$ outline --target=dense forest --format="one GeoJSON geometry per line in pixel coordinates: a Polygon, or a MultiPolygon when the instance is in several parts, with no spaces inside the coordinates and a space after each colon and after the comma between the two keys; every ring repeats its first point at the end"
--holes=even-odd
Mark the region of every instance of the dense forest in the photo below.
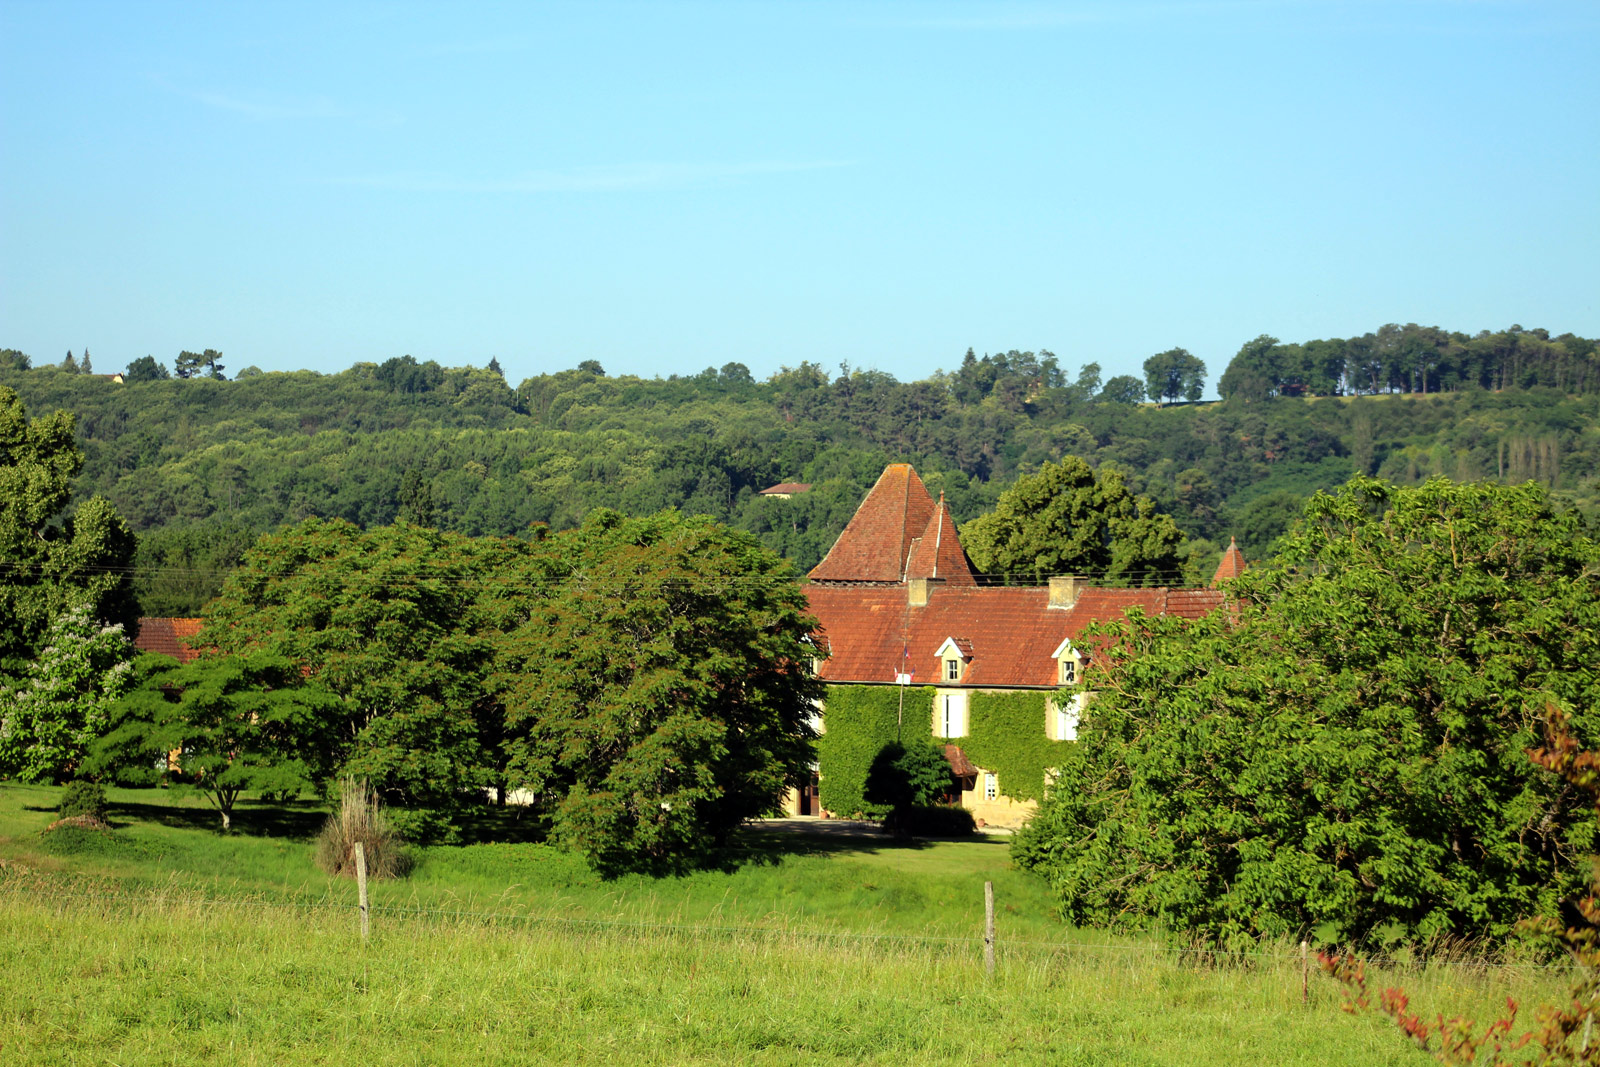
{"type": "Polygon", "coordinates": [[[86,462],[74,486],[74,500],[105,496],[140,536],[140,597],[148,614],[190,614],[220,586],[220,575],[260,533],[315,515],[373,527],[403,517],[470,535],[573,528],[597,506],[640,515],[673,506],[745,529],[805,569],[820,559],[886,462],[910,461],[963,522],[985,513],[1018,476],[1069,454],[1122,473],[1130,490],[1150,496],[1185,531],[1189,575],[1204,577],[1231,535],[1252,558],[1266,554],[1309,495],[1364,472],[1409,485],[1435,473],[1462,480],[1540,481],[1587,512],[1600,500],[1600,359],[1593,340],[1518,328],[1473,336],[1408,325],[1387,326],[1360,339],[1283,344],[1267,336],[1246,343],[1222,375],[1223,402],[1145,403],[1190,394],[1205,367],[1179,348],[1146,362],[1146,380],[1121,375],[1104,381],[1095,362],[1070,373],[1051,352],[966,353],[953,370],[908,383],[876,370],[802,363],[757,381],[742,363],[655,379],[608,375],[596,361],[509,385],[497,365],[449,367],[404,356],[335,373],[240,371],[228,381],[221,351],[182,352],[173,368],[141,356],[117,384],[84,353],[45,367],[14,349],[0,352],[0,377],[34,412],[73,411],[86,462]],[[759,494],[781,480],[809,483],[810,491],[784,499],[759,494]],[[1190,377],[1175,388],[1175,365],[1190,377]]]}

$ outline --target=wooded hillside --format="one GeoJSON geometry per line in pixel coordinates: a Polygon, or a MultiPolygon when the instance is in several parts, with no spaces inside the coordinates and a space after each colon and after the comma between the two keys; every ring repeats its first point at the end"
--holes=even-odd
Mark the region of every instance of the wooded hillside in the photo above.
{"type": "MultiPolygon", "coordinates": [[[[1519,353],[1507,370],[1425,375],[1406,378],[1398,355],[1376,377],[1348,372],[1293,389],[1285,363],[1332,342],[1248,342],[1223,377],[1234,386],[1257,362],[1278,360],[1270,388],[1234,389],[1223,403],[1134,404],[1138,381],[1126,375],[1103,383],[1096,363],[1069,374],[1048,351],[966,355],[955,370],[904,383],[881,371],[803,363],[758,382],[741,363],[657,379],[607,375],[595,362],[508,385],[497,368],[449,367],[405,357],[331,374],[242,371],[232,382],[221,377],[222,353],[209,351],[180,379],[143,356],[126,385],[74,368],[34,367],[22,353],[5,352],[0,377],[34,412],[73,411],[86,462],[75,486],[75,500],[103,494],[140,534],[144,610],[159,614],[193,612],[256,534],[315,514],[375,526],[403,515],[467,534],[516,533],[536,523],[570,529],[596,506],[641,515],[669,507],[706,514],[749,532],[806,568],[819,560],[887,461],[911,461],[963,522],[986,512],[1019,474],[1067,454],[1123,470],[1129,489],[1152,497],[1189,536],[1190,573],[1203,576],[1230,535],[1253,557],[1264,554],[1308,495],[1365,472],[1408,485],[1436,473],[1459,479],[1540,480],[1588,511],[1600,496],[1594,341],[1521,330],[1468,337],[1436,331],[1434,352],[1519,353]],[[786,500],[758,495],[780,480],[810,483],[811,491],[786,500]],[[1380,391],[1309,399],[1283,393],[1371,389],[1380,391]],[[1409,382],[1429,392],[1388,392],[1409,382]]],[[[1422,344],[1418,327],[1377,330],[1391,354],[1422,344]]]]}

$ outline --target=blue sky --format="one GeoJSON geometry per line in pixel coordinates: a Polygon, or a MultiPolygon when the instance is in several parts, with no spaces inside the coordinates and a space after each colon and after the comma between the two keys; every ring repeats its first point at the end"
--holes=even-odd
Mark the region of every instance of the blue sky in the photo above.
{"type": "Polygon", "coordinates": [[[1150,353],[1181,344],[1207,361],[1213,382],[1242,342],[1264,331],[1289,341],[1361,333],[1393,320],[1472,331],[1518,324],[1597,336],[1600,324],[1600,3],[1316,2],[873,4],[101,4],[0,0],[0,344],[52,362],[88,346],[101,372],[142,355],[219,348],[229,368],[337,370],[406,353],[451,365],[499,359],[510,380],[596,358],[611,372],[667,376],[738,360],[760,377],[801,360],[877,368],[911,380],[956,364],[965,350],[1049,349],[1070,368],[1095,359],[1111,374],[1134,371],[1150,353]]]}

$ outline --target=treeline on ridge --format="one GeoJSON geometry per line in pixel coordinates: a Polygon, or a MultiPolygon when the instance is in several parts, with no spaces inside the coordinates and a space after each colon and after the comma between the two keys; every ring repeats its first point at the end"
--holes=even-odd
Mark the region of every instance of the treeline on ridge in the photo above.
{"type": "Polygon", "coordinates": [[[1573,395],[1593,392],[1600,384],[1600,360],[1595,340],[1566,333],[1553,337],[1543,328],[1524,330],[1519,324],[1498,332],[1485,330],[1473,335],[1410,323],[1388,325],[1358,337],[1323,339],[1287,344],[1264,334],[1245,344],[1222,375],[1217,390],[1224,399],[1261,399],[1273,396],[1331,396],[1388,393],[1440,393],[1467,389],[1550,388],[1573,395]]]}
{"type": "Polygon", "coordinates": [[[77,499],[104,495],[140,535],[140,600],[152,614],[193,614],[256,535],[308,517],[343,518],[366,528],[404,517],[473,535],[573,528],[595,507],[646,515],[670,506],[725,521],[806,568],[822,557],[886,462],[911,461],[963,522],[984,514],[1019,475],[1070,454],[1121,472],[1131,491],[1150,496],[1186,533],[1190,578],[1204,577],[1231,535],[1253,558],[1265,554],[1309,495],[1364,472],[1411,485],[1437,473],[1461,480],[1543,481],[1569,502],[1593,511],[1600,454],[1593,409],[1594,342],[1519,328],[1470,338],[1428,328],[1386,327],[1339,349],[1383,352],[1388,370],[1317,380],[1301,392],[1346,391],[1340,399],[1296,400],[1284,368],[1334,342],[1247,343],[1223,377],[1236,386],[1242,361],[1276,360],[1276,384],[1262,390],[1232,389],[1223,403],[1140,404],[1147,387],[1126,374],[1105,381],[1092,361],[1070,375],[1050,351],[967,352],[955,370],[904,383],[879,370],[801,363],[759,381],[739,362],[666,379],[608,375],[595,361],[508,385],[497,365],[448,367],[406,356],[331,374],[242,370],[226,381],[221,351],[189,353],[180,379],[147,356],[121,386],[76,367],[38,367],[14,349],[0,354],[0,376],[34,411],[72,410],[86,463],[74,486],[77,499]],[[1410,393],[1390,393],[1421,336],[1446,339],[1432,349],[1497,354],[1496,372],[1446,378],[1435,359],[1410,393]],[[811,491],[782,500],[759,493],[780,480],[809,483],[811,491]]]}

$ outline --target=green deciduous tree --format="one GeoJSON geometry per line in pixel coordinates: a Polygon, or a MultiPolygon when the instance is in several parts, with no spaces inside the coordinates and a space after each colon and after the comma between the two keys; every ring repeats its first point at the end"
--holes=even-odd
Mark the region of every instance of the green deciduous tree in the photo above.
{"type": "Polygon", "coordinates": [[[219,811],[223,831],[230,829],[234,805],[244,790],[290,797],[326,781],[332,771],[343,702],[334,694],[306,680],[297,661],[268,652],[256,651],[240,656],[209,655],[183,667],[169,657],[153,654],[138,657],[133,688],[110,707],[110,729],[93,747],[85,769],[107,775],[129,767],[165,766],[170,753],[178,753],[177,768],[168,777],[201,790],[219,811]]]}
{"type": "Polygon", "coordinates": [[[134,383],[150,381],[168,380],[171,376],[164,365],[149,355],[134,360],[128,365],[124,378],[125,383],[134,383]]]}
{"type": "Polygon", "coordinates": [[[950,765],[940,747],[931,741],[914,741],[907,745],[896,741],[885,745],[874,759],[866,778],[864,793],[866,799],[871,803],[899,810],[935,803],[951,791],[952,783],[950,765]]]}
{"type": "Polygon", "coordinates": [[[430,360],[419,363],[410,354],[388,360],[376,368],[374,378],[402,394],[424,393],[438,388],[444,381],[444,369],[435,361],[430,360]]]}
{"type": "Polygon", "coordinates": [[[127,572],[136,548],[132,532],[106,501],[96,496],[80,506],[70,518],[60,519],[70,500],[71,481],[84,461],[74,442],[74,418],[65,411],[31,421],[15,391],[0,386],[0,674],[15,673],[32,657],[49,624],[75,607],[86,604],[91,618],[105,624],[135,625],[138,613],[127,572]]]}
{"type": "Polygon", "coordinates": [[[954,788],[950,765],[941,746],[931,741],[913,740],[906,744],[896,741],[885,745],[873,760],[866,778],[864,796],[869,803],[890,808],[883,823],[885,829],[900,835],[916,832],[916,809],[929,807],[943,800],[954,788]]]}
{"type": "Polygon", "coordinates": [[[1278,395],[1284,374],[1282,349],[1277,338],[1263,334],[1244,344],[1225,370],[1218,383],[1218,393],[1224,399],[1238,399],[1242,401],[1262,400],[1278,395]]]}
{"type": "Polygon", "coordinates": [[[1045,463],[1037,474],[1023,476],[999,497],[993,512],[968,522],[961,530],[962,542],[981,572],[1035,580],[1048,575],[1081,574],[1112,581],[1176,581],[1181,574],[1180,544],[1183,536],[1170,517],[1158,512],[1150,499],[1129,492],[1118,470],[1095,471],[1079,458],[1068,456],[1059,463],[1045,463]]]}
{"type": "Polygon", "coordinates": [[[140,536],[137,553],[134,586],[143,615],[159,617],[199,617],[205,604],[219,593],[227,576],[256,541],[256,534],[238,522],[212,520],[189,525],[168,525],[140,536]]]}
{"type": "Polygon", "coordinates": [[[1205,363],[1181,347],[1156,354],[1145,361],[1144,366],[1146,391],[1151,399],[1172,402],[1182,398],[1191,402],[1198,401],[1203,394],[1206,371],[1205,363]]]}
{"type": "Polygon", "coordinates": [[[406,808],[449,809],[495,782],[494,751],[499,711],[485,697],[484,672],[492,651],[483,638],[475,605],[485,583],[501,575],[523,548],[519,542],[491,538],[473,539],[405,524],[363,531],[346,522],[312,519],[256,543],[211,606],[200,642],[234,654],[263,649],[301,665],[309,679],[343,699],[336,749],[343,773],[369,782],[389,803],[406,808]]]}
{"type": "Polygon", "coordinates": [[[1130,375],[1117,375],[1107,380],[1097,398],[1098,402],[1127,405],[1135,405],[1145,401],[1145,386],[1138,378],[1130,375]]]}
{"type": "Polygon", "coordinates": [[[1262,559],[1272,554],[1276,539],[1289,529],[1303,512],[1306,496],[1286,490],[1275,490],[1253,498],[1231,514],[1227,532],[1236,536],[1239,546],[1249,560],[1262,559]]]}
{"type": "Polygon", "coordinates": [[[129,685],[131,649],[120,625],[104,625],[93,619],[87,606],[79,605],[68,609],[52,622],[39,652],[12,683],[0,689],[0,777],[14,777],[33,782],[60,782],[77,773],[90,744],[108,728],[110,706],[129,685]]]}
{"type": "Polygon", "coordinates": [[[1519,918],[1555,914],[1558,901],[1582,883],[1581,860],[1590,850],[1595,820],[1583,801],[1527,761],[1548,703],[1571,710],[1573,734],[1591,748],[1600,725],[1600,548],[1577,515],[1556,510],[1543,488],[1431,481],[1411,490],[1363,478],[1308,503],[1303,522],[1283,539],[1276,564],[1251,569],[1231,587],[1239,601],[1201,621],[1138,618],[1117,627],[1085,685],[1097,691],[1079,728],[1080,753],[1015,846],[1015,858],[1052,880],[1073,923],[1163,925],[1230,944],[1315,930],[1340,939],[1503,936],[1519,918]]]}
{"type": "Polygon", "coordinates": [[[774,811],[784,789],[807,778],[813,757],[812,702],[822,691],[805,666],[816,652],[805,640],[814,625],[790,566],[749,537],[702,517],[686,518],[671,512],[637,520],[599,509],[579,529],[548,538],[527,582],[525,617],[501,646],[499,685],[506,709],[510,782],[533,791],[552,815],[557,836],[586,853],[601,871],[680,869],[706,859],[744,819],[774,811]]]}
{"type": "Polygon", "coordinates": [[[1091,362],[1081,366],[1077,378],[1072,387],[1075,391],[1076,398],[1085,402],[1091,401],[1101,392],[1102,374],[1101,365],[1097,362],[1091,362]]]}

